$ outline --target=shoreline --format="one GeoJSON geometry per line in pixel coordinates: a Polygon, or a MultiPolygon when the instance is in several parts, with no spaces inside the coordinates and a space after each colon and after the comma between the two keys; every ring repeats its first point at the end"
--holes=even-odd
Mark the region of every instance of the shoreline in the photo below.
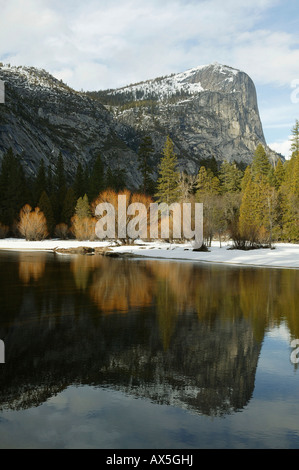
{"type": "Polygon", "coordinates": [[[106,241],[89,241],[63,240],[55,239],[40,241],[27,241],[23,239],[0,239],[0,251],[29,252],[51,252],[59,254],[77,254],[102,255],[114,257],[120,257],[157,259],[225,264],[231,265],[280,268],[299,269],[299,244],[294,244],[278,243],[274,245],[275,249],[266,248],[262,248],[251,250],[241,250],[231,249],[231,243],[224,242],[220,248],[219,242],[213,242],[211,247],[208,247],[209,252],[203,251],[201,252],[193,251],[190,243],[179,244],[160,241],[150,242],[144,242],[138,241],[132,245],[114,245],[106,241]]]}

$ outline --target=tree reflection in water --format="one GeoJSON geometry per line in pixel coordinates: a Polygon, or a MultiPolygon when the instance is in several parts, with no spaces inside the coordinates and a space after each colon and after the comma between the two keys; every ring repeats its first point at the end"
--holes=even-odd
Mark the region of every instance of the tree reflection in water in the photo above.
{"type": "Polygon", "coordinates": [[[46,257],[45,253],[39,253],[37,257],[34,253],[19,252],[19,276],[21,281],[25,284],[29,284],[31,280],[37,281],[43,276],[45,269],[46,261],[46,257]]]}
{"type": "Polygon", "coordinates": [[[45,399],[72,384],[109,385],[132,395],[146,397],[157,402],[174,404],[200,413],[216,416],[242,409],[250,399],[254,388],[255,374],[261,346],[265,333],[271,326],[286,322],[292,337],[299,337],[299,322],[295,306],[299,304],[298,271],[255,268],[244,268],[168,261],[113,259],[107,257],[78,255],[57,257],[51,254],[38,253],[2,256],[0,275],[3,310],[0,319],[0,337],[5,340],[7,363],[0,379],[2,394],[1,405],[10,408],[25,408],[42,403],[45,399]]]}

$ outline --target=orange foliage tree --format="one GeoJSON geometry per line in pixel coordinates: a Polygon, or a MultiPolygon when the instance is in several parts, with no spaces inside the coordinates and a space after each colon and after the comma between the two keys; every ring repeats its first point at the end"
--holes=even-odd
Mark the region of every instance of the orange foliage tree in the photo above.
{"type": "Polygon", "coordinates": [[[81,241],[85,240],[94,241],[96,238],[95,225],[96,227],[96,219],[92,217],[93,218],[86,217],[81,219],[78,215],[75,215],[71,220],[72,222],[71,231],[74,235],[77,240],[81,241]]]}
{"type": "Polygon", "coordinates": [[[113,222],[115,226],[115,238],[119,237],[123,243],[130,243],[131,240],[128,234],[128,228],[131,222],[134,226],[136,220],[136,227],[133,228],[137,231],[143,229],[142,232],[147,234],[146,235],[145,239],[149,237],[149,232],[150,212],[149,210],[150,204],[154,202],[150,196],[138,193],[133,193],[127,189],[118,193],[113,190],[109,189],[100,193],[91,206],[92,212],[97,216],[96,209],[100,204],[105,203],[111,204],[114,209],[114,218],[113,222]],[[134,206],[131,206],[134,213],[128,211],[130,205],[136,203],[143,204],[147,213],[145,217],[138,213],[138,209],[134,212],[135,210],[134,206]],[[125,196],[125,204],[121,209],[119,206],[119,196],[125,196]],[[120,231],[124,232],[120,235],[120,231]]]}
{"type": "Polygon", "coordinates": [[[54,234],[59,238],[64,240],[68,238],[69,233],[69,229],[68,225],[64,223],[57,224],[54,230],[54,234]]]}
{"type": "Polygon", "coordinates": [[[71,231],[74,235],[77,240],[88,240],[92,241],[96,239],[96,233],[95,229],[97,220],[96,218],[92,216],[88,199],[87,195],[84,195],[84,198],[80,197],[77,202],[75,210],[75,214],[71,220],[71,231]]]}
{"type": "Polygon", "coordinates": [[[34,211],[28,203],[21,209],[20,213],[18,227],[20,234],[30,241],[37,241],[45,239],[48,235],[47,223],[46,218],[41,210],[37,206],[34,211]]]}

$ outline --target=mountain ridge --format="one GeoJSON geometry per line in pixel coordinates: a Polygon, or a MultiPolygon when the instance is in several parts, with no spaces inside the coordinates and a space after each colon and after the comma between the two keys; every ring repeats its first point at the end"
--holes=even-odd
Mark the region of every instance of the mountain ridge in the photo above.
{"type": "Polygon", "coordinates": [[[119,124],[118,133],[130,145],[130,134],[133,128],[140,141],[142,133],[152,134],[156,154],[163,143],[161,137],[169,134],[175,144],[175,149],[182,161],[181,167],[192,173],[197,172],[199,160],[215,157],[219,163],[224,160],[251,163],[256,147],[260,143],[265,147],[270,159],[274,162],[278,160],[278,154],[269,148],[266,143],[259,114],[255,85],[250,77],[244,72],[226,65],[217,63],[198,66],[184,72],[156,78],[123,87],[117,89],[90,93],[110,110],[119,124]],[[129,134],[126,133],[129,126],[129,134]]]}
{"type": "Polygon", "coordinates": [[[247,74],[231,67],[216,63],[209,65],[196,67],[183,72],[149,80],[117,89],[95,92],[80,92],[73,89],[44,70],[31,67],[0,65],[0,78],[6,85],[6,103],[0,106],[0,159],[10,146],[16,154],[20,155],[27,174],[35,174],[42,157],[48,167],[53,168],[58,155],[62,153],[69,179],[73,177],[79,162],[89,168],[99,152],[106,167],[126,169],[129,187],[136,188],[140,185],[141,177],[138,167],[138,148],[143,137],[148,134],[152,137],[154,148],[151,164],[157,177],[157,167],[167,135],[173,139],[181,170],[194,174],[198,171],[200,160],[214,157],[219,163],[224,160],[251,163],[257,144],[262,143],[273,162],[279,157],[266,144],[259,115],[255,86],[247,74]]]}
{"type": "MultiPolygon", "coordinates": [[[[240,71],[231,67],[220,64],[216,62],[214,64],[206,65],[201,65],[187,70],[183,72],[173,73],[169,75],[158,77],[122,87],[111,92],[111,94],[121,91],[125,91],[130,89],[137,88],[145,84],[154,84],[157,82],[159,85],[159,97],[163,96],[163,82],[170,85],[173,81],[173,87],[174,91],[180,91],[182,90],[193,94],[204,91],[206,90],[201,86],[200,82],[196,81],[196,74],[201,71],[210,67],[218,67],[224,75],[227,71],[231,74],[235,75],[240,72],[240,71]],[[189,85],[196,85],[193,87],[189,85]]],[[[232,76],[228,79],[232,82],[232,76]]]]}

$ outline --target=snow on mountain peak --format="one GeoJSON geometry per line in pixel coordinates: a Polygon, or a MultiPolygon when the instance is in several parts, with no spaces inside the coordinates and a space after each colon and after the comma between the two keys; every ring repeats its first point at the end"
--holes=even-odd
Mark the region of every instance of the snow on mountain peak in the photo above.
{"type": "Polygon", "coordinates": [[[130,94],[133,100],[137,101],[149,99],[156,99],[160,100],[167,99],[173,96],[188,95],[193,95],[210,89],[207,85],[203,87],[200,74],[212,67],[212,73],[223,74],[223,82],[233,82],[235,77],[240,71],[227,66],[216,63],[209,65],[202,65],[189,69],[186,71],[133,84],[109,92],[110,95],[130,94]]]}
{"type": "Polygon", "coordinates": [[[8,64],[0,64],[0,71],[3,71],[5,75],[5,73],[9,73],[9,78],[15,82],[19,86],[24,87],[24,89],[29,89],[39,87],[37,88],[46,89],[50,91],[54,91],[58,89],[62,90],[64,89],[68,92],[70,91],[69,87],[62,82],[55,78],[53,76],[43,69],[38,69],[34,67],[22,66],[16,66],[8,64]]]}
{"type": "Polygon", "coordinates": [[[132,98],[137,101],[147,99],[166,99],[174,95],[182,93],[187,94],[194,94],[205,90],[204,89],[199,82],[195,83],[191,83],[188,81],[189,71],[178,74],[176,74],[160,78],[153,79],[140,83],[127,86],[113,91],[109,94],[124,94],[128,93],[132,94],[132,98]]]}

